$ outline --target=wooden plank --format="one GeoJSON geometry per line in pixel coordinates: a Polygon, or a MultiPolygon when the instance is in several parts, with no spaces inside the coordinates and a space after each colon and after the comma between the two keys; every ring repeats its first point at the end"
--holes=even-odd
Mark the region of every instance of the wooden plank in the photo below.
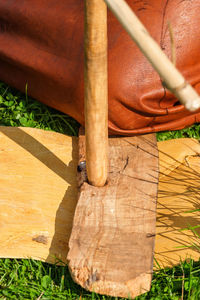
{"type": "Polygon", "coordinates": [[[196,210],[199,209],[200,169],[200,145],[198,141],[193,139],[177,139],[158,143],[159,153],[160,174],[159,179],[159,190],[157,208],[156,239],[155,250],[155,258],[161,267],[168,267],[176,265],[188,258],[189,259],[200,260],[199,241],[200,228],[198,227],[200,223],[200,212],[196,210]],[[184,230],[190,227],[194,227],[197,234],[191,230],[184,230]]]}
{"type": "MultiPolygon", "coordinates": [[[[81,183],[80,192],[75,214],[72,233],[69,244],[70,249],[68,254],[69,266],[72,276],[76,282],[88,290],[103,294],[124,297],[135,297],[149,290],[151,283],[155,234],[157,185],[158,181],[158,154],[155,135],[147,135],[138,137],[114,138],[109,138],[109,161],[110,165],[108,181],[106,186],[99,188],[89,185],[87,182],[81,183]]],[[[80,153],[82,159],[84,154],[80,153]]],[[[82,145],[79,149],[83,150],[82,145]]]]}
{"type": "MultiPolygon", "coordinates": [[[[78,161],[78,140],[58,133],[29,128],[20,128],[0,127],[0,232],[0,257],[23,258],[33,258],[53,263],[57,260],[61,263],[66,263],[67,259],[69,237],[71,233],[73,217],[78,195],[76,172],[78,161]]],[[[179,139],[158,143],[160,168],[156,231],[155,258],[163,268],[174,265],[187,258],[200,259],[200,253],[196,246],[190,248],[191,244],[199,244],[199,239],[189,230],[182,230],[190,224],[197,227],[200,222],[200,212],[184,213],[199,208],[199,202],[198,198],[200,170],[200,144],[194,139],[179,139]],[[188,245],[188,247],[180,248],[188,245]]],[[[198,227],[196,233],[200,233],[198,227]]]]}
{"type": "Polygon", "coordinates": [[[0,127],[0,221],[0,257],[23,258],[29,258],[40,259],[49,262],[54,263],[58,261],[66,263],[66,255],[68,251],[68,242],[71,231],[73,218],[78,195],[76,172],[78,160],[78,148],[77,139],[60,134],[31,128],[22,128],[0,127]]]}

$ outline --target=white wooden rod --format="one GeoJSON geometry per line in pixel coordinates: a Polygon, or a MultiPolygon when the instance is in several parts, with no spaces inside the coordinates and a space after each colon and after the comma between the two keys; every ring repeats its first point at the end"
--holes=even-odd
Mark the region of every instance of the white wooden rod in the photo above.
{"type": "Polygon", "coordinates": [[[86,148],[86,162],[87,174],[89,183],[95,186],[100,187],[105,185],[107,179],[108,167],[108,99],[107,66],[107,7],[103,0],[85,0],[85,60],[84,79],[85,85],[84,92],[85,100],[84,98],[85,106],[85,126],[86,148]]]}
{"type": "Polygon", "coordinates": [[[135,42],[146,57],[150,62],[154,68],[159,74],[166,86],[179,100],[188,110],[193,111],[197,110],[200,106],[200,98],[195,89],[188,83],[186,81],[179,71],[175,67],[173,64],[167,57],[161,49],[159,45],[153,40],[146,29],[131,9],[124,0],[104,0],[105,2],[115,15],[116,17],[135,42]]]}

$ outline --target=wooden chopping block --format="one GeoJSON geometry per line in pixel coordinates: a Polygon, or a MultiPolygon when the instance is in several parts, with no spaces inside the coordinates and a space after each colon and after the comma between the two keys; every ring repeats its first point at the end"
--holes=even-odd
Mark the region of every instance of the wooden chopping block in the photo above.
{"type": "Polygon", "coordinates": [[[105,186],[100,188],[89,185],[86,181],[85,172],[85,168],[81,168],[85,158],[84,136],[80,136],[79,149],[79,167],[80,171],[78,184],[80,188],[78,203],[76,209],[71,237],[69,243],[69,252],[68,254],[69,266],[72,276],[77,283],[89,290],[108,295],[133,298],[150,289],[153,269],[153,257],[155,240],[156,218],[156,206],[158,175],[158,153],[155,135],[151,134],[147,136],[119,138],[109,138],[109,170],[108,181],[105,186]]]}

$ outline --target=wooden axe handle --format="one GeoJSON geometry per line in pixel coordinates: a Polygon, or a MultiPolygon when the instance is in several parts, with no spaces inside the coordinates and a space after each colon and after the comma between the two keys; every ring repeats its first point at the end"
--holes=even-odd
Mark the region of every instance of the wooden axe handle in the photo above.
{"type": "Polygon", "coordinates": [[[88,180],[90,184],[100,187],[105,185],[107,179],[108,167],[108,110],[107,65],[107,7],[103,0],[85,0],[85,58],[84,77],[85,87],[84,92],[85,100],[85,125],[86,147],[86,164],[88,180]]]}

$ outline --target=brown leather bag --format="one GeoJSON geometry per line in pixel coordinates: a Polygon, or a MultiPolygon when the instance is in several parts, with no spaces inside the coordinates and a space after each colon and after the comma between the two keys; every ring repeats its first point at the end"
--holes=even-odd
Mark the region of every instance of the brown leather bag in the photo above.
{"type": "MultiPolygon", "coordinates": [[[[83,17],[84,11],[83,0],[61,0],[57,1],[51,0],[0,0],[0,79],[24,92],[27,82],[29,95],[73,117],[82,124],[84,124],[83,71],[83,17]]],[[[109,129],[112,134],[132,135],[167,130],[180,129],[200,121],[200,111],[193,113],[186,111],[173,95],[164,88],[158,75],[112,14],[109,11],[108,20],[109,50],[109,129]]],[[[169,0],[153,0],[139,1],[127,0],[128,3],[167,55],[171,57],[171,45],[168,25],[169,21],[173,29],[176,49],[177,67],[191,84],[200,92],[200,1],[196,0],[185,1],[169,0]]]]}

